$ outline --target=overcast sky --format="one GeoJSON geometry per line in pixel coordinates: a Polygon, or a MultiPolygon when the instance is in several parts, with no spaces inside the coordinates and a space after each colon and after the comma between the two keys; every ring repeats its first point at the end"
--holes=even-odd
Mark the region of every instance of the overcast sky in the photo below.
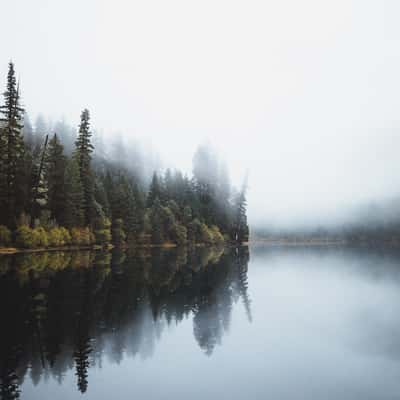
{"type": "Polygon", "coordinates": [[[39,111],[54,118],[65,116],[69,122],[77,124],[81,108],[88,107],[93,115],[93,125],[109,134],[120,130],[127,138],[138,138],[151,142],[165,160],[182,169],[190,170],[192,155],[197,145],[207,140],[216,146],[228,163],[234,181],[238,184],[246,169],[250,169],[249,213],[251,222],[281,223],[340,219],[354,205],[383,200],[397,195],[400,187],[400,2],[380,0],[286,0],[264,1],[204,0],[200,1],[180,0],[139,1],[121,0],[0,0],[1,24],[0,76],[4,84],[8,60],[13,59],[20,78],[24,105],[33,119],[39,111]]]}

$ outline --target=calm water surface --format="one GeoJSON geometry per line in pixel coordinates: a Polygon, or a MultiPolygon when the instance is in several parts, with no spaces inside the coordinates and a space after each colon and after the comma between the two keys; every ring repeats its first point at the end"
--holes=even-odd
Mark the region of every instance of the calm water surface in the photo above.
{"type": "Polygon", "coordinates": [[[161,399],[400,399],[400,255],[387,250],[375,251],[333,248],[284,248],[257,247],[224,252],[220,249],[168,250],[129,254],[74,253],[51,253],[0,257],[0,379],[2,399],[161,399]]]}

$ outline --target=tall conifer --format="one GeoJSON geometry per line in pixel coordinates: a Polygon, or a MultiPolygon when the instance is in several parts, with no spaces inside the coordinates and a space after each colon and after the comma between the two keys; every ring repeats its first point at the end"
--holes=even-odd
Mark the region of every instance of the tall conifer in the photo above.
{"type": "Polygon", "coordinates": [[[65,224],[69,227],[80,226],[84,225],[84,212],[83,208],[84,198],[84,193],[79,173],[79,168],[76,159],[73,158],[69,160],[66,168],[65,175],[66,203],[65,201],[65,224]]]}
{"type": "Polygon", "coordinates": [[[64,208],[66,192],[65,191],[65,180],[66,158],[64,154],[64,149],[56,134],[54,134],[53,138],[50,140],[46,156],[45,173],[45,178],[47,183],[48,193],[48,209],[49,207],[51,217],[55,219],[59,224],[63,224],[65,217],[64,208]]]}
{"type": "Polygon", "coordinates": [[[16,219],[23,210],[24,203],[24,198],[23,194],[24,190],[22,181],[24,162],[24,145],[22,131],[24,110],[20,105],[20,99],[19,90],[15,75],[14,65],[10,61],[7,79],[6,91],[3,93],[4,97],[4,105],[0,106],[0,113],[2,116],[0,120],[0,170],[1,218],[2,222],[11,226],[15,225],[16,219]]]}
{"type": "Polygon", "coordinates": [[[90,225],[92,223],[93,209],[93,194],[94,190],[93,179],[90,166],[91,160],[91,154],[94,148],[90,139],[92,135],[90,131],[90,117],[88,109],[84,109],[81,114],[81,120],[77,139],[75,143],[76,148],[75,152],[75,156],[78,166],[80,178],[84,196],[83,201],[84,220],[86,225],[90,225]]]}

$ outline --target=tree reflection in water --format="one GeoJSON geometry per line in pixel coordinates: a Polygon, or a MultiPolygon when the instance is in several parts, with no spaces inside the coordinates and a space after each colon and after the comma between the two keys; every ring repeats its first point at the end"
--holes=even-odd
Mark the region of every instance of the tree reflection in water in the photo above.
{"type": "Polygon", "coordinates": [[[151,356],[166,324],[181,322],[184,317],[193,316],[193,332],[199,346],[206,355],[211,355],[216,345],[220,344],[224,333],[229,329],[232,307],[238,300],[243,301],[248,317],[251,322],[250,300],[247,289],[247,269],[249,258],[248,248],[244,247],[230,250],[205,248],[191,249],[155,249],[125,253],[116,251],[112,253],[74,252],[37,253],[0,257],[0,315],[2,321],[0,335],[0,399],[18,399],[20,394],[19,388],[28,372],[34,385],[50,376],[61,383],[67,371],[74,367],[78,390],[83,393],[88,389],[89,367],[100,366],[105,355],[117,364],[127,355],[133,357],[137,355],[144,359],[151,356]]]}

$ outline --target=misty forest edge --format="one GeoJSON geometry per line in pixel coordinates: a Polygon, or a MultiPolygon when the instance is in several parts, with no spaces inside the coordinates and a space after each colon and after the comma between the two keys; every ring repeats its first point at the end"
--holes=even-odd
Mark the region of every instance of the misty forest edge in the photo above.
{"type": "Polygon", "coordinates": [[[137,246],[203,244],[209,245],[226,243],[238,245],[248,241],[249,231],[246,212],[246,181],[238,192],[230,186],[227,171],[207,145],[199,147],[193,158],[193,175],[191,179],[179,171],[167,169],[164,173],[154,171],[149,184],[140,179],[139,172],[106,158],[94,145],[90,125],[90,115],[88,109],[82,110],[78,132],[68,155],[63,146],[64,139],[71,141],[71,132],[50,132],[44,124],[37,123],[34,130],[20,102],[20,90],[13,63],[9,62],[4,103],[0,108],[0,248],[14,247],[22,249],[36,249],[103,246],[137,246]]]}

